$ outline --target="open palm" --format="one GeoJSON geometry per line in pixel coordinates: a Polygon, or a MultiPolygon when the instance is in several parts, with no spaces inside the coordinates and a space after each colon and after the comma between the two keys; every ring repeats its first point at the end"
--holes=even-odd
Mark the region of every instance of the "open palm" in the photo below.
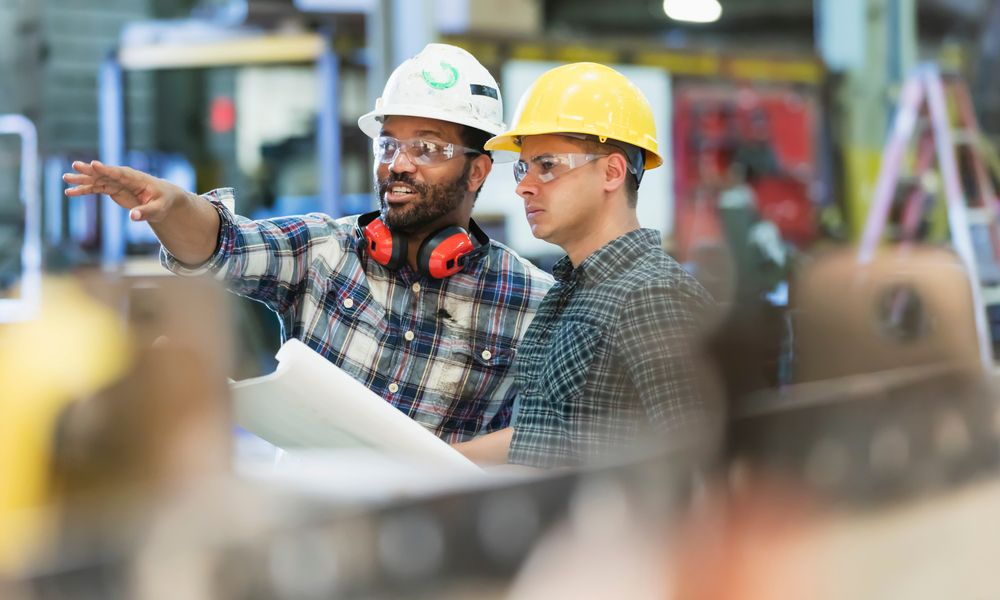
{"type": "Polygon", "coordinates": [[[86,162],[76,161],[71,165],[75,172],[63,174],[63,180],[73,186],[66,190],[66,196],[80,196],[96,194],[107,194],[119,205],[129,210],[131,220],[157,222],[165,217],[178,197],[183,197],[185,193],[182,189],[166,181],[127,167],[109,166],[97,161],[86,162]]]}

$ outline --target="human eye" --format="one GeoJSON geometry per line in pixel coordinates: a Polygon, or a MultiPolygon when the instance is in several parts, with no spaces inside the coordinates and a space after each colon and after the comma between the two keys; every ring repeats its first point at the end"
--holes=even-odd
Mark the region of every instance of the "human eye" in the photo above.
{"type": "Polygon", "coordinates": [[[398,142],[395,138],[387,136],[380,136],[376,142],[376,148],[382,153],[394,153],[396,149],[398,142]]]}
{"type": "Polygon", "coordinates": [[[442,145],[436,142],[428,140],[414,140],[414,149],[419,156],[435,157],[441,154],[443,150],[442,145]]]}
{"type": "Polygon", "coordinates": [[[536,165],[540,173],[549,173],[562,164],[555,156],[541,156],[535,158],[532,162],[536,165]]]}

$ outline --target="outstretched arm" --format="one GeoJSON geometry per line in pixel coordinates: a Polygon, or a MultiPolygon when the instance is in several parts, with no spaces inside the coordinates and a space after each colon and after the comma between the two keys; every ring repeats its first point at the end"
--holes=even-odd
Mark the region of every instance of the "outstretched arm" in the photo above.
{"type": "Polygon", "coordinates": [[[220,219],[216,209],[202,198],[166,181],[127,167],[107,166],[98,161],[84,162],[77,161],[72,164],[75,173],[63,174],[63,180],[73,186],[65,191],[67,196],[79,196],[95,194],[106,194],[122,207],[129,210],[129,217],[135,221],[147,221],[162,244],[177,259],[189,265],[199,265],[210,258],[215,248],[219,232],[220,219]]]}

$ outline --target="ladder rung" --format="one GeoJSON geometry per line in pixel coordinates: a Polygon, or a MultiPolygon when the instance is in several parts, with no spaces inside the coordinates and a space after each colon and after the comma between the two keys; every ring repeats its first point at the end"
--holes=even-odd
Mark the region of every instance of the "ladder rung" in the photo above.
{"type": "Polygon", "coordinates": [[[988,225],[992,223],[992,211],[986,208],[976,207],[968,207],[966,211],[967,215],[967,221],[969,225],[988,225]]]}
{"type": "Polygon", "coordinates": [[[990,286],[981,286],[981,293],[984,305],[987,306],[996,305],[1000,304],[1000,285],[994,285],[990,286]]]}
{"type": "Polygon", "coordinates": [[[975,145],[979,143],[980,135],[975,131],[971,129],[957,129],[952,131],[953,143],[957,145],[975,145]]]}

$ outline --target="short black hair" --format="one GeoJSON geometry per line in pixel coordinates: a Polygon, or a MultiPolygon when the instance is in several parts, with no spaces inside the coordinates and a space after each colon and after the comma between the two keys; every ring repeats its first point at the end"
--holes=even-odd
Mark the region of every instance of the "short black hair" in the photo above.
{"type": "Polygon", "coordinates": [[[460,138],[462,145],[468,148],[473,149],[492,157],[492,154],[485,149],[485,143],[494,135],[487,132],[467,126],[461,126],[460,138]]]}
{"type": "MultiPolygon", "coordinates": [[[[493,137],[493,134],[468,126],[462,125],[460,133],[461,144],[466,147],[477,151],[487,156],[492,160],[492,153],[485,149],[485,144],[489,139],[493,137]]],[[[468,163],[477,157],[470,154],[467,158],[467,167],[466,171],[468,171],[468,163]]],[[[479,194],[483,186],[482,185],[475,191],[475,198],[478,199],[479,194]]]]}

